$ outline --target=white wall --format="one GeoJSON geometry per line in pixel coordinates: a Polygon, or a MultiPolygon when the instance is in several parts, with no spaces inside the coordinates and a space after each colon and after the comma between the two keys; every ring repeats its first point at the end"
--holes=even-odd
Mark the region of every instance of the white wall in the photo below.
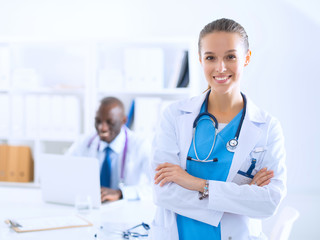
{"type": "Polygon", "coordinates": [[[0,0],[0,37],[7,36],[24,36],[44,38],[79,38],[86,39],[124,37],[131,38],[145,36],[180,36],[196,37],[203,26],[210,21],[222,17],[232,18],[240,22],[247,30],[253,55],[251,64],[247,68],[243,85],[244,92],[249,96],[260,106],[274,115],[281,121],[286,139],[288,175],[288,196],[285,202],[298,208],[302,213],[293,230],[291,239],[315,239],[320,233],[314,220],[320,215],[320,209],[316,201],[320,194],[320,185],[318,179],[320,168],[320,159],[317,149],[319,143],[320,129],[317,125],[320,121],[320,102],[318,98],[320,85],[319,69],[320,17],[318,19],[314,9],[320,9],[320,4],[313,1],[283,1],[262,1],[248,0],[236,1],[191,0],[161,1],[150,0],[86,1],[76,1],[12,0],[8,1],[0,0]],[[303,205],[308,205],[308,209],[303,209],[303,205]]]}

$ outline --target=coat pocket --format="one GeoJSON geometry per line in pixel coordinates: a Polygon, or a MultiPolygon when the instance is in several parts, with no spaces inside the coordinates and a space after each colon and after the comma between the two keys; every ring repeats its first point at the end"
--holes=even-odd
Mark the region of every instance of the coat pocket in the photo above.
{"type": "Polygon", "coordinates": [[[262,168],[263,168],[263,158],[267,149],[264,147],[256,147],[256,148],[252,150],[238,171],[236,175],[233,180],[233,182],[237,183],[238,185],[249,184],[252,180],[255,174],[262,168]]]}

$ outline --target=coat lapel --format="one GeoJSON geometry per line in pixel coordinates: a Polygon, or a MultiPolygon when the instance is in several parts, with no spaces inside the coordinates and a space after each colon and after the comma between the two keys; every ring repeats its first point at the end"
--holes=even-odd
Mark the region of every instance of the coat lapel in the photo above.
{"type": "Polygon", "coordinates": [[[247,119],[245,119],[242,126],[241,131],[239,138],[239,144],[236,151],[235,151],[234,155],[227,180],[228,181],[232,181],[235,176],[243,163],[249,155],[252,150],[253,150],[255,146],[258,141],[261,134],[261,129],[256,126],[252,122],[247,119]]]}
{"type": "Polygon", "coordinates": [[[186,160],[190,145],[192,141],[193,123],[198,114],[196,113],[187,113],[182,115],[177,119],[177,123],[179,127],[179,138],[183,141],[179,141],[180,145],[180,153],[181,167],[186,170],[186,160]]]}
{"type": "Polygon", "coordinates": [[[241,130],[238,140],[239,144],[233,158],[228,177],[227,176],[227,181],[232,181],[237,173],[241,166],[254,148],[258,142],[262,133],[262,131],[259,125],[265,123],[265,118],[262,113],[262,111],[258,108],[248,99],[247,102],[247,111],[241,130]]]}
{"type": "Polygon", "coordinates": [[[202,94],[202,95],[195,97],[192,98],[184,102],[179,107],[180,112],[181,110],[181,115],[177,117],[177,123],[176,123],[179,130],[178,134],[179,142],[181,166],[184,169],[186,169],[186,160],[192,139],[193,125],[193,123],[195,119],[198,115],[200,111],[201,106],[205,98],[206,94],[202,94]]]}

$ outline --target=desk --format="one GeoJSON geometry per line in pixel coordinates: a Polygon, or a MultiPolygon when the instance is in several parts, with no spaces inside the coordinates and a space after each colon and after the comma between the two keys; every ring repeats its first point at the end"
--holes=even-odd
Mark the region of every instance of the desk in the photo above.
{"type": "MultiPolygon", "coordinates": [[[[156,208],[152,201],[130,201],[122,200],[111,203],[106,203],[102,205],[100,209],[94,209],[84,217],[93,223],[93,227],[74,228],[57,230],[33,232],[29,233],[17,233],[8,227],[4,222],[5,219],[17,219],[37,217],[47,217],[69,215],[75,214],[75,207],[47,203],[43,202],[41,196],[41,190],[36,188],[2,187],[0,189],[0,240],[35,240],[39,239],[54,240],[68,240],[72,239],[83,240],[97,239],[93,236],[99,232],[100,225],[107,226],[117,226],[117,228],[128,228],[141,223],[145,222],[150,224],[153,218],[156,208]]],[[[120,235],[110,234],[100,232],[101,238],[98,239],[122,239],[120,235]]]]}

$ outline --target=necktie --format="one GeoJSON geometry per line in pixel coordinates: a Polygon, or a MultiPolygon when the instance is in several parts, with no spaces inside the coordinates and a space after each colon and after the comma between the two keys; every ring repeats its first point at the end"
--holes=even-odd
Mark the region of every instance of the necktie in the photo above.
{"type": "Polygon", "coordinates": [[[102,166],[100,176],[100,185],[104,187],[108,187],[108,189],[111,185],[111,159],[112,149],[109,147],[108,147],[104,150],[106,151],[105,155],[105,159],[102,166]]]}

